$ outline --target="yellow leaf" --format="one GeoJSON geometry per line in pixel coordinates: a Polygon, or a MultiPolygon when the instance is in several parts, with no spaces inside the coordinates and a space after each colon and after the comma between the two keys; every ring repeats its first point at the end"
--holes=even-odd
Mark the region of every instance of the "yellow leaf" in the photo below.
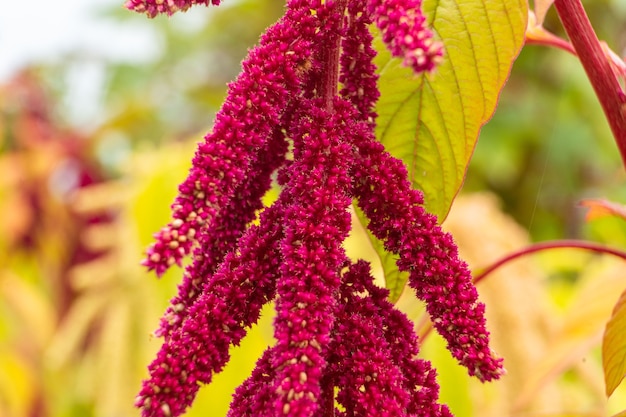
{"type": "Polygon", "coordinates": [[[626,375],[626,289],[621,295],[613,310],[612,316],[606,326],[603,338],[602,349],[602,358],[606,387],[606,393],[609,397],[620,384],[626,375]]]}
{"type": "Polygon", "coordinates": [[[392,58],[378,37],[376,45],[378,53],[375,60],[380,76],[379,85],[381,94],[376,109],[378,114],[376,136],[392,155],[403,160],[409,171],[410,179],[414,187],[423,191],[426,209],[443,221],[464,180],[467,168],[481,129],[494,113],[500,93],[509,75],[513,63],[523,45],[528,17],[528,5],[526,0],[492,0],[488,1],[426,0],[423,4],[423,10],[433,30],[445,46],[444,60],[433,75],[426,74],[414,75],[411,69],[403,66],[400,60],[392,58]]]}
{"type": "Polygon", "coordinates": [[[36,370],[33,365],[18,355],[12,350],[0,349],[0,415],[5,416],[25,416],[30,414],[33,402],[40,389],[36,370]]]}
{"type": "Polygon", "coordinates": [[[87,294],[77,299],[55,335],[47,352],[47,358],[52,367],[56,368],[69,363],[75,358],[80,355],[81,349],[92,327],[94,322],[110,300],[94,290],[94,294],[87,294]]]}
{"type": "Polygon", "coordinates": [[[56,325],[56,313],[54,307],[41,289],[30,283],[10,273],[4,273],[0,278],[0,299],[5,299],[10,308],[16,312],[20,320],[20,327],[36,345],[38,349],[42,349],[48,342],[52,336],[56,325]]]}

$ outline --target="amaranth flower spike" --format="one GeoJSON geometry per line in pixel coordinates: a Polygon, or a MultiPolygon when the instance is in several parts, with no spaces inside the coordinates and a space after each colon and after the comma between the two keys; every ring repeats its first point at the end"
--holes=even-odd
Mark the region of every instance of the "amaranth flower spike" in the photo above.
{"type": "MultiPolygon", "coordinates": [[[[433,70],[443,55],[441,42],[435,41],[420,10],[420,0],[288,0],[284,17],[268,29],[243,63],[242,74],[230,85],[225,103],[217,115],[214,128],[198,146],[188,178],[180,185],[171,222],[158,233],[144,264],[159,275],[191,253],[193,258],[157,332],[165,341],[135,402],[145,417],[179,416],[191,405],[200,385],[207,383],[228,363],[230,346],[238,344],[258,318],[263,304],[276,302],[275,344],[265,351],[252,374],[235,393],[228,417],[253,416],[451,416],[447,407],[439,404],[436,372],[427,361],[417,358],[419,345],[410,320],[387,301],[387,291],[374,285],[366,262],[349,260],[341,246],[350,231],[349,206],[355,200],[370,220],[369,229],[399,256],[398,267],[410,273],[410,285],[425,302],[437,330],[443,335],[453,356],[482,381],[497,379],[504,369],[489,347],[483,312],[465,262],[460,260],[452,237],[441,230],[434,217],[424,210],[421,192],[411,188],[404,165],[389,155],[375,139],[377,85],[369,25],[377,24],[390,51],[416,72],[433,70]],[[258,225],[252,223],[275,174],[281,192],[277,201],[260,212],[258,225]]],[[[159,13],[168,14],[210,1],[176,0],[128,0],[126,7],[153,16],[159,13]]]]}
{"type": "Polygon", "coordinates": [[[129,0],[125,2],[125,7],[131,10],[141,13],[145,13],[148,17],[152,18],[159,14],[164,14],[171,15],[178,11],[185,11],[193,5],[197,4],[210,5],[208,4],[219,5],[221,0],[139,0],[129,0]]]}

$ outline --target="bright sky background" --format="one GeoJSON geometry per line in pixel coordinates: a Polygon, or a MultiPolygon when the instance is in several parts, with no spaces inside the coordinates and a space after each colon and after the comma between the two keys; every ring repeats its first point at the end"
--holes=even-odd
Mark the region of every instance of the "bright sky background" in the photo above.
{"type": "Polygon", "coordinates": [[[148,59],[157,52],[151,41],[150,25],[139,26],[123,25],[96,19],[95,13],[104,6],[122,7],[123,0],[21,0],[13,1],[5,0],[0,15],[0,82],[4,81],[19,68],[29,63],[58,58],[62,53],[74,50],[87,51],[95,56],[113,58],[117,60],[132,61],[148,59]]]}
{"type": "MultiPolygon", "coordinates": [[[[65,97],[65,112],[75,126],[89,129],[98,125],[98,119],[102,112],[102,95],[106,80],[105,61],[125,62],[131,64],[149,61],[158,57],[161,49],[161,37],[153,21],[142,15],[123,9],[124,0],[0,0],[2,4],[0,8],[0,85],[22,68],[34,63],[57,62],[70,52],[81,57],[71,66],[67,75],[65,97]],[[135,18],[122,22],[102,17],[98,13],[115,7],[135,18]]],[[[168,19],[174,25],[182,29],[192,31],[202,27],[210,15],[210,8],[200,7],[192,13],[180,13],[168,19]]]]}
{"type": "Polygon", "coordinates": [[[101,111],[103,88],[105,81],[105,61],[136,63],[149,60],[159,54],[159,35],[154,31],[149,19],[134,19],[130,22],[120,23],[98,17],[97,13],[107,7],[122,7],[124,0],[1,0],[2,4],[0,15],[0,83],[5,82],[20,69],[33,63],[57,62],[70,52],[78,54],[82,57],[78,64],[72,66],[68,75],[71,79],[65,92],[65,112],[74,124],[88,129],[97,125],[101,111]]]}

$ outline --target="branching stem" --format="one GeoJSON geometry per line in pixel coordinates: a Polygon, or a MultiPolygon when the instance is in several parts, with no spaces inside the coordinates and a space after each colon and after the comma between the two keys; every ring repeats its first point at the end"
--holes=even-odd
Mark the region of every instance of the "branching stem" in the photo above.
{"type": "Polygon", "coordinates": [[[549,32],[540,26],[532,28],[526,32],[525,44],[541,45],[554,47],[565,51],[575,56],[577,56],[576,52],[571,43],[549,32]]]}
{"type": "Polygon", "coordinates": [[[600,101],[618,146],[625,166],[626,166],[626,96],[598,38],[595,33],[580,0],[555,0],[554,5],[575,50],[600,101]]]}

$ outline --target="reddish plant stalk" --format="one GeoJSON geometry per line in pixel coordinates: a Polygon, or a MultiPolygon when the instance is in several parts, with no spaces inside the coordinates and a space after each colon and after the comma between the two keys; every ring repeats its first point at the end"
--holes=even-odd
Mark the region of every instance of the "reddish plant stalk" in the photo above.
{"type": "Polygon", "coordinates": [[[526,35],[525,44],[530,45],[536,45],[549,46],[557,48],[565,51],[572,54],[572,55],[577,56],[576,52],[574,48],[570,43],[563,39],[549,32],[542,27],[536,27],[531,30],[527,31],[526,35]]]}
{"type": "Polygon", "coordinates": [[[596,35],[580,0],[555,0],[554,4],[562,23],[598,97],[617,143],[624,164],[626,167],[626,96],[606,56],[599,40],[596,35]]]}
{"type": "Polygon", "coordinates": [[[604,245],[586,241],[576,240],[569,240],[559,240],[536,243],[528,246],[518,251],[512,253],[502,258],[496,262],[490,265],[479,273],[474,276],[474,283],[477,284],[495,270],[508,262],[523,256],[549,249],[580,249],[603,254],[613,255],[626,261],[626,252],[608,247],[604,245]]]}
{"type": "MultiPolygon", "coordinates": [[[[476,285],[497,269],[515,259],[538,252],[551,249],[580,249],[592,252],[614,256],[626,261],[626,252],[597,243],[580,240],[573,240],[565,239],[537,243],[527,246],[500,259],[474,275],[473,282],[476,285]]],[[[424,316],[417,325],[416,328],[419,336],[419,340],[424,340],[433,329],[428,316],[424,316]]]]}
{"type": "MultiPolygon", "coordinates": [[[[331,46],[327,49],[323,50],[322,72],[321,91],[318,91],[318,95],[322,98],[326,110],[330,113],[333,109],[333,103],[338,91],[338,78],[339,80],[341,38],[337,32],[331,40],[331,46]]],[[[324,381],[324,386],[328,388],[323,391],[319,406],[322,417],[334,417],[335,413],[335,400],[334,385],[328,377],[329,381],[324,381]]],[[[343,17],[348,0],[339,0],[336,5],[337,9],[343,17]]],[[[342,27],[337,29],[339,33],[343,29],[342,27]]],[[[343,20],[340,24],[343,25],[343,20]]]]}
{"type": "MultiPolygon", "coordinates": [[[[323,99],[326,110],[331,111],[333,106],[333,100],[337,94],[338,88],[339,71],[341,38],[340,33],[343,28],[337,28],[337,32],[333,34],[330,40],[330,46],[322,51],[323,55],[322,62],[322,78],[317,95],[323,99]]],[[[347,0],[339,0],[335,6],[340,14],[343,15],[347,4],[347,0]]]]}

